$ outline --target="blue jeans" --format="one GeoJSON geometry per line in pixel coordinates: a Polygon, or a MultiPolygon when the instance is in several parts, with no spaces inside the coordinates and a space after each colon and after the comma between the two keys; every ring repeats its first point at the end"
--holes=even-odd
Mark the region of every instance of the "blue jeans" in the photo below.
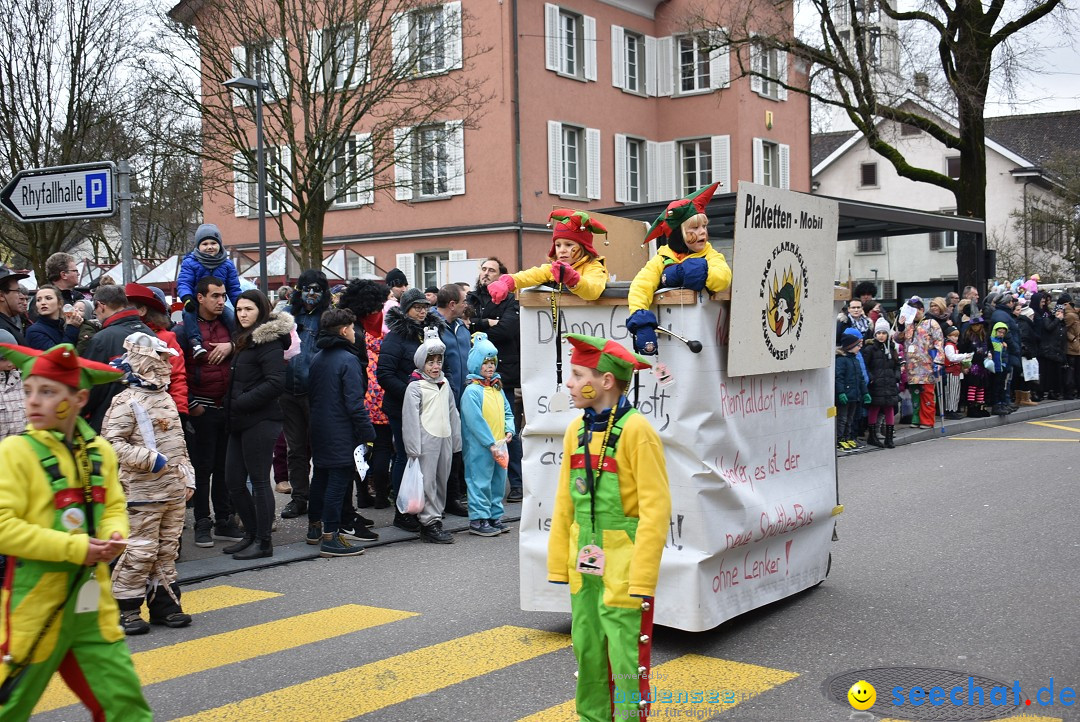
{"type": "Polygon", "coordinates": [[[353,480],[354,467],[321,467],[316,465],[312,473],[308,503],[308,512],[309,524],[322,520],[323,532],[327,534],[336,534],[340,526],[342,507],[346,499],[353,480]]]}
{"type": "MultiPolygon", "coordinates": [[[[183,313],[183,322],[184,326],[190,346],[202,345],[203,341],[197,320],[197,313],[192,313],[185,310],[183,313]]],[[[235,328],[235,313],[232,307],[227,303],[224,308],[221,317],[227,328],[235,328]]]]}
{"type": "Polygon", "coordinates": [[[393,418],[388,415],[389,424],[391,428],[394,450],[391,474],[391,499],[393,504],[396,500],[407,461],[403,438],[403,421],[399,418],[393,418]]]}

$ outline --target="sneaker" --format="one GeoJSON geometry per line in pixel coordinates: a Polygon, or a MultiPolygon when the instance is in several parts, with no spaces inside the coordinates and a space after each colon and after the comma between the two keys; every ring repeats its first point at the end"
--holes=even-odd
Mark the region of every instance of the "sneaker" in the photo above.
{"type": "Polygon", "coordinates": [[[194,359],[200,358],[208,353],[207,349],[200,344],[195,344],[192,348],[192,355],[194,359]]]}
{"type": "Polygon", "coordinates": [[[373,527],[375,522],[372,520],[362,515],[357,513],[354,518],[355,523],[364,527],[373,527]]]}
{"type": "Polygon", "coordinates": [[[489,537],[499,536],[502,532],[490,524],[488,520],[484,519],[478,520],[471,520],[469,524],[469,533],[480,536],[489,537]]]}
{"type": "Polygon", "coordinates": [[[300,499],[292,499],[282,510],[280,516],[284,519],[290,519],[299,517],[307,512],[307,502],[300,499]]]}
{"type": "Polygon", "coordinates": [[[328,534],[323,536],[320,549],[320,557],[326,558],[363,555],[364,551],[363,547],[355,547],[351,545],[339,534],[332,535],[328,534]]]}
{"type": "Polygon", "coordinates": [[[511,488],[505,500],[509,503],[519,503],[523,501],[523,491],[521,487],[511,487],[511,488]]]}
{"type": "Polygon", "coordinates": [[[411,514],[403,514],[396,510],[392,525],[407,532],[417,532],[421,530],[421,526],[416,516],[411,514]]]}
{"type": "Polygon", "coordinates": [[[209,518],[203,518],[196,520],[194,529],[195,545],[202,548],[210,548],[214,546],[213,533],[212,535],[214,525],[213,520],[209,518]]]}
{"type": "Polygon", "coordinates": [[[322,522],[309,523],[305,540],[307,544],[312,545],[321,544],[323,539],[322,522]]]}
{"type": "Polygon", "coordinates": [[[442,544],[450,544],[454,542],[453,536],[448,532],[443,529],[441,521],[437,520],[428,525],[422,527],[420,531],[420,538],[423,542],[442,544]]]}
{"type": "Polygon", "coordinates": [[[217,520],[214,525],[213,532],[213,538],[216,539],[232,541],[241,541],[244,537],[244,531],[237,522],[235,516],[231,516],[223,520],[217,520]]]}
{"type": "Polygon", "coordinates": [[[496,519],[489,519],[488,522],[492,527],[496,529],[501,533],[507,533],[511,531],[511,527],[510,527],[505,524],[500,520],[496,519]]]}
{"type": "Polygon", "coordinates": [[[123,610],[120,614],[120,622],[125,635],[132,636],[144,634],[150,632],[150,625],[141,616],[140,610],[123,610]]]}
{"type": "Polygon", "coordinates": [[[352,525],[344,525],[340,526],[338,531],[340,536],[344,538],[365,541],[375,541],[379,539],[378,534],[370,529],[366,526],[358,524],[352,525]]]}
{"type": "Polygon", "coordinates": [[[275,483],[275,489],[277,493],[286,494],[290,494],[292,490],[291,484],[287,481],[280,481],[275,483]]]}

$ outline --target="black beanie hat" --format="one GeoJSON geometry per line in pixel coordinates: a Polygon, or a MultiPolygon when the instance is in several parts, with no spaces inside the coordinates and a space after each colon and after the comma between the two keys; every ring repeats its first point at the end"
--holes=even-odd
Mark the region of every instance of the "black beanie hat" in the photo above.
{"type": "Polygon", "coordinates": [[[409,286],[408,281],[403,271],[397,268],[393,268],[387,273],[385,281],[387,286],[394,288],[404,286],[409,286]]]}

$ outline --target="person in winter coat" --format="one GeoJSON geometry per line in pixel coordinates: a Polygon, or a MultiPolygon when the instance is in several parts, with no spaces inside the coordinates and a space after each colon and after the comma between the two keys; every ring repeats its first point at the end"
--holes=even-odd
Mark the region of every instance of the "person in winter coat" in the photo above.
{"type": "Polygon", "coordinates": [[[1064,397],[1063,368],[1067,361],[1066,353],[1067,335],[1063,309],[1052,308],[1049,293],[1037,292],[1032,299],[1031,306],[1036,314],[1033,319],[1039,338],[1038,353],[1041,395],[1043,399],[1056,400],[1064,397]]]}
{"type": "Polygon", "coordinates": [[[895,408],[899,401],[900,370],[901,366],[899,349],[890,337],[891,330],[888,321],[881,317],[875,324],[873,338],[863,346],[862,354],[870,377],[868,389],[870,397],[867,413],[867,421],[869,428],[867,443],[876,447],[894,448],[895,420],[895,408]],[[877,424],[880,414],[884,414],[885,430],[883,441],[877,434],[877,424]]]}
{"type": "Polygon", "coordinates": [[[34,302],[38,313],[37,320],[26,329],[25,334],[26,346],[40,350],[47,350],[61,343],[77,344],[79,327],[83,320],[80,306],[67,313],[63,312],[63,298],[59,289],[49,284],[38,287],[34,302]]]}
{"type": "MultiPolygon", "coordinates": [[[[84,358],[106,364],[124,354],[124,341],[131,333],[142,332],[153,336],[153,331],[142,321],[137,310],[130,305],[123,288],[115,285],[100,286],[93,296],[98,317],[102,322],[102,327],[86,345],[84,358]]],[[[100,429],[112,399],[123,387],[118,383],[95,386],[90,392],[89,400],[82,413],[93,428],[100,429]]]]}
{"type": "Polygon", "coordinates": [[[841,335],[848,329],[854,328],[865,340],[873,337],[873,323],[864,312],[863,302],[859,299],[853,297],[848,303],[847,309],[837,317],[836,330],[836,345],[841,345],[841,335]]]}
{"type": "Polygon", "coordinates": [[[843,451],[851,451],[857,448],[855,440],[855,421],[860,402],[868,404],[873,400],[868,393],[866,383],[856,357],[862,345],[862,337],[852,334],[843,334],[842,345],[837,350],[835,364],[835,389],[837,405],[837,448],[843,451]]]}
{"type": "MultiPolygon", "coordinates": [[[[365,451],[365,445],[376,438],[364,402],[366,383],[364,368],[360,361],[355,326],[356,317],[350,309],[328,309],[322,316],[320,333],[316,343],[318,350],[311,363],[310,376],[319,381],[310,386],[311,434],[319,442],[313,445],[313,472],[308,505],[308,544],[320,544],[320,557],[354,556],[363,553],[363,547],[353,547],[339,532],[342,520],[342,506],[348,504],[355,468],[354,453],[358,449],[365,451]]],[[[359,523],[352,530],[354,536],[363,540],[377,540],[379,536],[359,523]]]]}
{"type": "Polygon", "coordinates": [[[921,299],[914,297],[907,302],[917,310],[913,321],[904,331],[903,336],[906,353],[905,360],[908,382],[919,394],[917,414],[912,418],[912,427],[931,428],[935,425],[935,377],[944,361],[943,337],[942,332],[937,322],[925,316],[924,305],[921,299]]]}
{"type": "Polygon", "coordinates": [[[958,346],[959,353],[971,354],[971,365],[966,375],[966,387],[967,417],[972,418],[982,418],[990,415],[985,408],[987,389],[990,385],[992,373],[986,368],[986,360],[990,351],[988,325],[980,314],[971,319],[962,332],[958,346]]]}
{"type": "MultiPolygon", "coordinates": [[[[422,290],[411,288],[402,294],[399,306],[390,308],[386,315],[386,324],[390,330],[383,340],[380,352],[377,373],[377,379],[384,392],[383,407],[391,427],[395,452],[393,462],[390,493],[392,498],[396,499],[407,460],[402,427],[402,411],[407,390],[416,368],[413,359],[414,355],[424,339],[426,329],[434,329],[438,335],[444,332],[445,323],[431,308],[422,290]]],[[[394,525],[406,531],[420,531],[420,524],[415,515],[404,514],[395,508],[394,525]]]]}
{"type": "MultiPolygon", "coordinates": [[[[1034,323],[1034,310],[1029,304],[1021,307],[1018,303],[1014,308],[1014,315],[1020,332],[1021,354],[1023,361],[1029,364],[1036,359],[1039,353],[1040,338],[1034,323]]],[[[1040,386],[1038,379],[1026,380],[1022,370],[1014,382],[1014,392],[1018,406],[1031,406],[1036,405],[1040,386]]]]}
{"type": "Polygon", "coordinates": [[[506,482],[507,445],[515,433],[512,409],[501,388],[501,380],[496,370],[498,362],[497,349],[487,339],[486,334],[477,333],[468,357],[469,381],[461,400],[461,420],[470,524],[469,533],[481,536],[497,536],[508,529],[501,521],[506,482]]]}
{"type": "MultiPolygon", "coordinates": [[[[234,307],[242,291],[236,267],[228,257],[223,246],[221,234],[216,225],[203,223],[196,230],[194,240],[195,248],[183,258],[177,279],[177,294],[184,304],[184,324],[188,328],[194,356],[197,358],[210,351],[202,345],[202,340],[198,333],[197,315],[198,305],[196,294],[197,284],[203,277],[214,276],[221,279],[225,285],[227,294],[234,307]]],[[[232,311],[226,308],[225,313],[232,317],[232,311]]]]}
{"type": "Polygon", "coordinates": [[[168,347],[176,351],[175,355],[169,355],[168,360],[171,366],[171,372],[169,384],[169,394],[173,399],[181,416],[181,425],[188,417],[188,387],[184,351],[179,342],[177,335],[171,330],[173,325],[167,313],[164,295],[159,289],[129,282],[125,287],[125,293],[132,305],[139,313],[144,323],[153,331],[155,336],[165,342],[168,347]]]}
{"type": "Polygon", "coordinates": [[[291,344],[292,316],[284,311],[273,315],[269,300],[260,290],[251,290],[241,293],[236,310],[237,322],[228,391],[225,398],[225,410],[228,423],[228,445],[226,453],[226,482],[233,504],[244,525],[244,539],[226,548],[222,551],[240,560],[273,556],[271,529],[274,513],[274,501],[270,478],[273,450],[282,425],[282,411],[279,401],[285,382],[284,352],[291,344]]]}
{"type": "Polygon", "coordinates": [[[1007,385],[1009,374],[1009,359],[1012,353],[1007,342],[1009,327],[1003,322],[995,322],[992,327],[989,357],[992,361],[993,367],[991,384],[993,405],[992,412],[999,415],[1006,415],[1012,412],[1008,404],[1007,385]]]}
{"type": "Polygon", "coordinates": [[[117,455],[121,482],[127,500],[130,528],[129,545],[120,557],[113,573],[113,593],[120,609],[122,626],[127,636],[148,633],[151,627],[139,614],[143,603],[147,601],[151,623],[177,628],[189,625],[193,619],[182,610],[175,565],[188,502],[195,490],[194,470],[190,463],[177,407],[168,392],[171,373],[170,359],[178,353],[156,337],[136,331],[125,340],[126,353],[112,364],[126,373],[121,382],[127,387],[114,397],[104,420],[102,436],[111,443],[117,455]]]}
{"type": "MultiPolygon", "coordinates": [[[[27,422],[25,410],[24,390],[20,372],[13,363],[5,358],[0,357],[0,441],[9,436],[20,434],[25,430],[27,422]]],[[[5,329],[0,329],[0,344],[16,345],[16,340],[12,334],[5,329]]]]}
{"type": "Polygon", "coordinates": [[[1063,383],[1065,390],[1065,400],[1072,400],[1077,398],[1077,390],[1080,383],[1080,312],[1075,308],[1071,295],[1062,292],[1057,299],[1057,304],[1063,306],[1063,319],[1066,330],[1066,364],[1063,370],[1063,383]]]}

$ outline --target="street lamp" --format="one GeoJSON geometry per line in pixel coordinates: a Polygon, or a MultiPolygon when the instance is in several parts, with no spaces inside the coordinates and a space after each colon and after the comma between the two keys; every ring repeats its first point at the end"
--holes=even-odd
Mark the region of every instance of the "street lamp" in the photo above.
{"type": "Polygon", "coordinates": [[[266,208],[266,175],[263,124],[263,91],[269,88],[269,84],[257,77],[256,79],[240,76],[223,82],[225,86],[231,89],[242,89],[255,90],[256,96],[257,173],[258,213],[259,231],[260,289],[263,293],[268,295],[268,278],[266,236],[265,224],[266,208]]]}
{"type": "Polygon", "coordinates": [[[878,268],[871,268],[869,269],[874,275],[875,295],[880,297],[880,289],[878,286],[878,268]]]}

